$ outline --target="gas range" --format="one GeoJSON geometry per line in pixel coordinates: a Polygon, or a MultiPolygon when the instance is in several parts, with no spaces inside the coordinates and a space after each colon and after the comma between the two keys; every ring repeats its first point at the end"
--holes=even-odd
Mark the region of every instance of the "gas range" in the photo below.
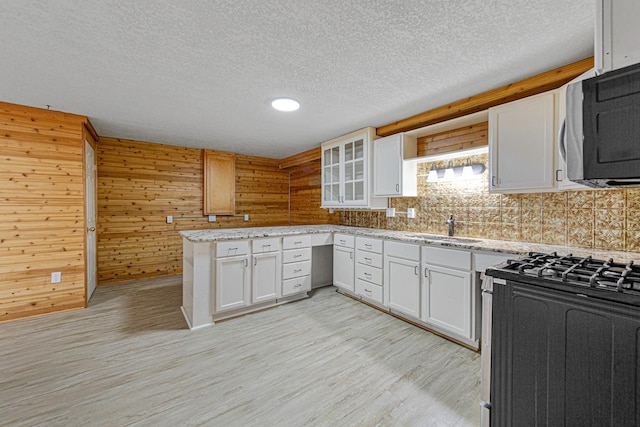
{"type": "Polygon", "coordinates": [[[567,292],[582,294],[586,296],[640,306],[640,266],[633,263],[618,263],[611,259],[605,260],[570,255],[559,255],[555,253],[548,253],[530,252],[527,256],[511,260],[487,270],[487,275],[504,279],[528,283],[534,285],[548,287],[567,292]]]}

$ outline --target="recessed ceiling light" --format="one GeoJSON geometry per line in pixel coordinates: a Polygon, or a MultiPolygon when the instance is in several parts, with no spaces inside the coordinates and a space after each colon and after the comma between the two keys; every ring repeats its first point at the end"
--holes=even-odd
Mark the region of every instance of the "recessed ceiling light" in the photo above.
{"type": "Polygon", "coordinates": [[[300,106],[299,102],[293,99],[289,98],[280,98],[273,100],[271,104],[273,108],[279,111],[288,112],[294,111],[298,110],[300,106]]]}

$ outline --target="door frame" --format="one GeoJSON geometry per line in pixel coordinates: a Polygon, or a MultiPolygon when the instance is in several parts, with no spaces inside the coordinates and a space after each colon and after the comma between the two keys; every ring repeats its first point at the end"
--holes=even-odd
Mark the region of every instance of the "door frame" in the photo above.
{"type": "MultiPolygon", "coordinates": [[[[97,172],[97,148],[98,136],[90,122],[86,121],[83,125],[82,134],[83,171],[83,181],[85,184],[83,190],[83,203],[84,257],[84,293],[85,297],[84,306],[87,307],[89,299],[88,288],[89,279],[87,265],[88,267],[88,251],[87,222],[87,214],[86,210],[87,204],[86,182],[87,178],[86,173],[86,144],[88,143],[94,150],[94,164],[97,172]]],[[[96,225],[97,223],[97,173],[96,178],[94,196],[96,199],[96,225]]],[[[95,282],[97,288],[97,230],[96,233],[96,261],[95,282]]]]}

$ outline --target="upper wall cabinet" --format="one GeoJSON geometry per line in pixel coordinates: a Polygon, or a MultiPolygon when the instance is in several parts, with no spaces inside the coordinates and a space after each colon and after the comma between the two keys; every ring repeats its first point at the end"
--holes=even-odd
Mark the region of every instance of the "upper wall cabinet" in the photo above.
{"type": "Polygon", "coordinates": [[[596,8],[595,49],[594,59],[596,71],[604,72],[622,68],[640,62],[640,27],[638,23],[640,16],[640,2],[636,0],[598,0],[596,8]]]}
{"type": "Polygon", "coordinates": [[[235,214],[235,156],[233,153],[209,150],[204,150],[204,215],[231,215],[235,214]]]}
{"type": "Polygon", "coordinates": [[[373,192],[375,197],[398,197],[417,196],[417,163],[413,162],[405,162],[404,160],[408,158],[415,158],[417,154],[417,144],[415,136],[403,134],[397,134],[376,140],[374,144],[373,192]]]}
{"type": "Polygon", "coordinates": [[[387,198],[373,198],[371,179],[371,160],[372,144],[376,131],[372,128],[367,128],[333,139],[322,144],[322,208],[378,208],[382,209],[387,207],[387,198]]]}
{"type": "Polygon", "coordinates": [[[554,189],[554,155],[556,126],[556,91],[551,91],[502,105],[489,109],[489,128],[490,176],[489,191],[494,192],[503,192],[508,193],[541,191],[554,189]]]}
{"type": "Polygon", "coordinates": [[[551,91],[489,109],[489,142],[491,179],[489,185],[490,192],[515,193],[574,190],[588,188],[582,185],[569,181],[566,175],[566,161],[562,152],[564,148],[563,133],[558,131],[565,118],[566,112],[566,85],[557,90],[551,91]]]}

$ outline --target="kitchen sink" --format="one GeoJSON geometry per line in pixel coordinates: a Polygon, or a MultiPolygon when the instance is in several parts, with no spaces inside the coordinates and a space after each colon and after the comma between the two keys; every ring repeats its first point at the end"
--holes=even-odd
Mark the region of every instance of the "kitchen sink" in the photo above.
{"type": "Polygon", "coordinates": [[[461,237],[447,236],[438,235],[422,234],[409,234],[406,236],[413,239],[430,240],[451,243],[462,243],[460,244],[469,243],[474,243],[479,241],[478,239],[474,239],[461,237]]]}

